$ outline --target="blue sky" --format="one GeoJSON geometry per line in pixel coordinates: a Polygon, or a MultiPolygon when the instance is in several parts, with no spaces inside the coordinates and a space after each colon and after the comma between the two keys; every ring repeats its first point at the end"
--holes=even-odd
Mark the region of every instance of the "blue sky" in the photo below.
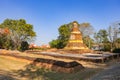
{"type": "Polygon", "coordinates": [[[0,23],[2,23],[6,18],[13,19],[19,19],[21,18],[26,20],[26,21],[34,26],[34,30],[37,34],[37,36],[35,42],[37,45],[46,44],[53,39],[56,39],[58,35],[58,30],[59,26],[76,20],[77,21],[80,23],[87,22],[89,22],[95,29],[97,31],[100,29],[107,29],[109,25],[113,22],[118,21],[120,21],[120,0],[0,0],[0,23]]]}

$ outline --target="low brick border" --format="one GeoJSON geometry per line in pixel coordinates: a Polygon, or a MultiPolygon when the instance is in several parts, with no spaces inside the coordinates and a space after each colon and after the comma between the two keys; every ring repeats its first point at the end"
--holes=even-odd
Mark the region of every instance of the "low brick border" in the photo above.
{"type": "Polygon", "coordinates": [[[69,73],[76,72],[82,70],[84,67],[79,63],[75,61],[71,62],[67,62],[54,60],[50,59],[36,58],[33,63],[35,65],[39,67],[43,67],[49,69],[53,70],[54,71],[60,72],[69,73]],[[43,66],[41,66],[41,65],[42,65],[43,66]]]}

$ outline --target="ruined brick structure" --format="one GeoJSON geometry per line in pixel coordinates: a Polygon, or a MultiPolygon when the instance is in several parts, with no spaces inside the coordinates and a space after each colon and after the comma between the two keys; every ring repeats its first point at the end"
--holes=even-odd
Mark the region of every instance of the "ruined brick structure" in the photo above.
{"type": "Polygon", "coordinates": [[[82,39],[82,35],[80,31],[77,23],[75,22],[73,22],[73,29],[72,29],[70,37],[68,42],[65,48],[63,49],[68,50],[72,50],[77,52],[78,53],[82,53],[91,52],[91,50],[84,44],[82,39]]]}

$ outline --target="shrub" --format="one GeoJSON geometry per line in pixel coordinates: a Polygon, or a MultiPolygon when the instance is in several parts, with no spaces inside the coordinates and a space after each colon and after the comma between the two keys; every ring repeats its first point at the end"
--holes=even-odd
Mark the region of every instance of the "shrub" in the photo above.
{"type": "Polygon", "coordinates": [[[116,48],[118,49],[114,49],[113,52],[114,53],[120,53],[120,48],[116,48]]]}

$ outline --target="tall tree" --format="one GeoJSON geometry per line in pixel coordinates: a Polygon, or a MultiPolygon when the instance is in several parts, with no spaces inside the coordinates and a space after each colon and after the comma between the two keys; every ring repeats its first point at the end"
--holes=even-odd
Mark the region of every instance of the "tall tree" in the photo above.
{"type": "Polygon", "coordinates": [[[99,38],[100,38],[102,43],[108,42],[108,34],[106,30],[102,29],[100,30],[99,31],[97,34],[99,38]]]}
{"type": "Polygon", "coordinates": [[[91,37],[90,39],[90,36],[84,36],[83,39],[83,41],[86,45],[87,46],[90,48],[92,48],[93,43],[94,45],[94,41],[91,37]]]}
{"type": "Polygon", "coordinates": [[[101,43],[101,40],[96,31],[94,34],[95,43],[97,44],[101,43]]]}
{"type": "Polygon", "coordinates": [[[100,48],[102,47],[104,50],[109,50],[108,47],[108,45],[107,45],[109,42],[108,38],[108,34],[106,30],[104,29],[102,29],[98,31],[99,32],[94,34],[94,39],[95,37],[96,41],[100,48]]]}
{"type": "Polygon", "coordinates": [[[93,34],[94,33],[94,29],[92,25],[89,23],[83,23],[79,24],[80,26],[80,30],[82,33],[84,38],[84,36],[89,36],[93,34]]]}
{"type": "Polygon", "coordinates": [[[117,47],[115,48],[120,48],[120,38],[116,39],[115,43],[116,42],[115,46],[117,47]]]}
{"type": "Polygon", "coordinates": [[[115,47],[116,49],[115,43],[116,45],[116,40],[118,39],[120,35],[119,36],[120,32],[120,21],[115,22],[111,23],[111,24],[108,29],[108,33],[109,39],[111,43],[111,52],[115,47]]]}
{"type": "Polygon", "coordinates": [[[10,32],[9,35],[8,34],[6,38],[8,38],[5,40],[10,40],[10,42],[15,46],[12,48],[16,49],[19,49],[21,47],[21,43],[23,42],[27,42],[31,40],[32,38],[36,36],[36,34],[33,30],[33,26],[31,24],[27,24],[25,20],[23,19],[15,20],[9,19],[8,19],[4,20],[4,21],[1,25],[0,23],[0,28],[4,29],[7,28],[8,28],[10,32]]]}
{"type": "Polygon", "coordinates": [[[94,33],[94,29],[92,25],[89,23],[83,23],[79,24],[81,26],[79,27],[81,32],[82,32],[83,38],[84,43],[90,48],[92,47],[93,41],[93,40],[90,36],[94,33]]]}

